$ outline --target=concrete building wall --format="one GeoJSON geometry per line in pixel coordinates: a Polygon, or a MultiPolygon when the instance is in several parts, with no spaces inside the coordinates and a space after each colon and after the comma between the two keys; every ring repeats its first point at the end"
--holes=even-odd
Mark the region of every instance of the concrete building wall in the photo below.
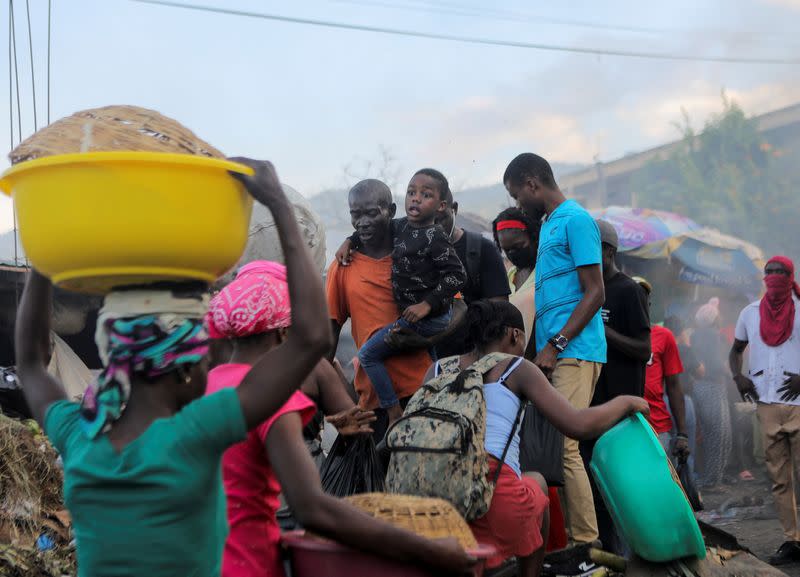
{"type": "MultiPolygon", "coordinates": [[[[634,188],[634,175],[651,160],[665,159],[682,143],[677,141],[638,153],[632,154],[608,163],[598,163],[590,168],[563,176],[559,180],[559,185],[569,196],[578,200],[588,208],[599,208],[612,205],[636,206],[636,192],[634,188]]],[[[800,159],[800,103],[756,117],[759,128],[769,143],[800,159]]]]}

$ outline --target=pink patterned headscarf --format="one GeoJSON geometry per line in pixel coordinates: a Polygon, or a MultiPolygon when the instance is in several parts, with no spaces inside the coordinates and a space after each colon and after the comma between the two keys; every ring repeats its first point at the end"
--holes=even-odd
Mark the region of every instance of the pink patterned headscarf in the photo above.
{"type": "Polygon", "coordinates": [[[240,269],[234,281],[229,284],[212,299],[206,319],[210,337],[216,339],[245,337],[291,326],[291,310],[285,265],[269,261],[253,261],[240,269]]]}

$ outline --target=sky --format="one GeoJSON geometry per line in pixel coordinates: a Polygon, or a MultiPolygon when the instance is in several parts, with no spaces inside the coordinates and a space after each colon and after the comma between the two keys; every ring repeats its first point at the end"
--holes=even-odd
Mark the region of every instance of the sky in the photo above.
{"type": "MultiPolygon", "coordinates": [[[[752,115],[800,102],[800,68],[795,64],[734,64],[644,59],[493,46],[338,29],[150,5],[128,0],[52,0],[50,118],[55,120],[79,110],[113,104],[130,104],[154,109],[176,119],[225,153],[273,160],[282,179],[307,196],[375,174],[383,165],[384,151],[392,158],[389,168],[401,187],[416,169],[430,165],[445,172],[454,190],[498,182],[508,161],[520,152],[534,151],[559,164],[606,161],[674,139],[683,109],[696,127],[720,108],[723,90],[752,115]]],[[[800,59],[800,0],[677,0],[659,3],[616,0],[556,2],[453,0],[315,0],[288,2],[261,0],[175,0],[180,2],[299,18],[517,42],[695,56],[800,59]]],[[[14,124],[21,120],[23,138],[34,132],[32,78],[25,0],[14,0],[21,115],[13,103],[14,124]]],[[[29,0],[38,126],[47,118],[47,0],[29,0]]],[[[10,151],[8,56],[0,59],[0,137],[10,151]]],[[[13,227],[11,202],[0,199],[0,232],[13,227]]],[[[0,7],[0,27],[8,44],[8,5],[0,7]]],[[[9,166],[3,153],[0,170],[9,166]]]]}

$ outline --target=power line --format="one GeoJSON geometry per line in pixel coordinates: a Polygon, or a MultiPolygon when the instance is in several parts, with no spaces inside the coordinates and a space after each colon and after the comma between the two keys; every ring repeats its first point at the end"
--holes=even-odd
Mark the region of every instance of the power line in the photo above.
{"type": "Polygon", "coordinates": [[[18,137],[21,142],[22,139],[21,110],[18,68],[18,61],[16,47],[15,22],[14,13],[13,0],[9,0],[11,35],[13,49],[14,71],[16,91],[18,131],[18,137]]]}
{"type": "Polygon", "coordinates": [[[30,13],[29,0],[26,0],[27,23],[28,29],[31,74],[32,90],[33,113],[34,121],[34,130],[38,130],[38,124],[36,103],[35,80],[33,49],[30,13]]]}
{"type": "MultiPolygon", "coordinates": [[[[8,50],[9,58],[9,103],[10,125],[10,149],[13,150],[14,146],[14,137],[13,98],[14,92],[12,86],[14,77],[17,71],[16,50],[13,13],[13,0],[9,0],[9,46],[8,50]],[[12,73],[12,63],[13,65],[14,73],[12,73]]],[[[13,222],[14,248],[14,261],[15,267],[18,263],[18,248],[17,225],[16,211],[12,206],[13,222]]],[[[22,140],[19,96],[18,75],[16,80],[17,92],[18,119],[20,125],[18,137],[20,141],[22,140]]],[[[19,304],[18,284],[15,276],[15,282],[16,304],[19,304]]]]}
{"type": "Polygon", "coordinates": [[[485,19],[490,18],[503,21],[520,22],[540,22],[560,26],[644,34],[736,34],[737,31],[724,28],[687,28],[640,26],[613,24],[592,21],[549,17],[534,14],[473,5],[465,5],[459,2],[426,0],[408,0],[404,3],[397,3],[385,0],[333,0],[340,3],[434,13],[447,14],[485,19]]]}
{"type": "Polygon", "coordinates": [[[663,60],[746,64],[800,64],[800,59],[762,58],[700,56],[594,48],[588,48],[490,39],[455,35],[430,33],[408,30],[334,22],[330,21],[286,16],[179,3],[162,0],[130,0],[134,2],[193,10],[263,19],[290,23],[402,36],[477,44],[583,54],[663,60]]]}
{"type": "Polygon", "coordinates": [[[50,124],[51,100],[51,26],[52,0],[48,0],[48,16],[47,39],[47,123],[50,124]]]}
{"type": "Polygon", "coordinates": [[[430,3],[424,2],[416,2],[415,5],[399,4],[378,0],[335,0],[336,2],[364,6],[382,7],[392,9],[396,9],[481,18],[487,17],[499,20],[518,22],[541,22],[556,25],[615,31],[642,33],[655,33],[676,32],[673,30],[660,28],[640,27],[605,24],[587,21],[552,18],[511,11],[461,5],[457,3],[445,2],[430,3]]]}
{"type": "Polygon", "coordinates": [[[10,130],[10,150],[13,150],[14,146],[14,129],[13,106],[14,102],[13,97],[13,69],[12,46],[12,29],[11,10],[13,9],[11,0],[9,0],[9,34],[8,38],[9,42],[8,49],[9,75],[9,110],[10,120],[9,124],[10,130]]]}

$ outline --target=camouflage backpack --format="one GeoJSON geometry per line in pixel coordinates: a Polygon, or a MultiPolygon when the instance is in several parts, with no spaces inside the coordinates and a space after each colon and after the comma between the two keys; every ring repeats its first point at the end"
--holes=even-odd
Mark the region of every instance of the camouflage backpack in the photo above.
{"type": "MultiPolygon", "coordinates": [[[[489,467],[487,454],[485,450],[486,408],[483,387],[483,376],[500,362],[511,357],[501,353],[492,353],[483,357],[464,370],[460,371],[459,356],[440,360],[437,376],[423,385],[411,399],[402,417],[393,424],[386,436],[386,446],[391,452],[386,482],[387,492],[429,497],[442,498],[451,502],[467,521],[471,521],[482,516],[488,511],[497,477],[491,483],[487,478],[489,467]]],[[[510,443],[511,436],[502,456],[503,461],[510,443]]]]}

